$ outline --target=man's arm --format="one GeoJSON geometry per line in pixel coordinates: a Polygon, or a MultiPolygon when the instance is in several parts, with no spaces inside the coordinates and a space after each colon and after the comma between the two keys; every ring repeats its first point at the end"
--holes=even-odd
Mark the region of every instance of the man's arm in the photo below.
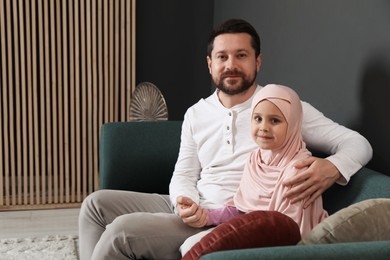
{"type": "Polygon", "coordinates": [[[288,197],[294,202],[308,198],[304,206],[306,207],[310,204],[327,189],[336,182],[343,185],[347,184],[353,174],[366,164],[367,164],[372,157],[372,149],[367,139],[357,132],[340,125],[327,118],[320,112],[306,102],[302,102],[304,114],[304,119],[302,127],[302,132],[304,140],[309,148],[331,155],[325,159],[313,157],[297,163],[294,167],[301,168],[309,166],[307,170],[302,172],[298,175],[289,179],[283,183],[292,188],[286,193],[286,197],[288,197]]]}
{"type": "MultiPolygon", "coordinates": [[[[201,166],[198,158],[197,149],[196,145],[193,140],[189,117],[187,113],[186,114],[182,126],[181,141],[178,159],[176,163],[175,168],[169,187],[170,198],[172,203],[172,205],[176,205],[178,197],[183,195],[190,198],[194,202],[199,205],[199,193],[197,187],[197,183],[200,176],[201,166]]],[[[177,208],[176,210],[177,214],[178,212],[177,208]]]]}
{"type": "Polygon", "coordinates": [[[367,139],[365,138],[357,132],[347,128],[325,117],[322,113],[306,102],[303,102],[304,119],[302,129],[303,138],[309,148],[317,150],[325,154],[329,155],[326,159],[330,161],[339,171],[344,178],[337,181],[341,184],[347,184],[351,176],[370,161],[372,157],[372,148],[367,139]]]}
{"type": "Polygon", "coordinates": [[[291,188],[285,193],[284,198],[291,198],[291,203],[295,203],[304,200],[306,200],[303,207],[306,208],[318,198],[326,190],[336,182],[342,176],[338,170],[331,162],[326,159],[318,158],[313,156],[306,159],[297,162],[294,166],[299,169],[308,167],[308,168],[295,176],[282,183],[286,186],[291,188]]]}

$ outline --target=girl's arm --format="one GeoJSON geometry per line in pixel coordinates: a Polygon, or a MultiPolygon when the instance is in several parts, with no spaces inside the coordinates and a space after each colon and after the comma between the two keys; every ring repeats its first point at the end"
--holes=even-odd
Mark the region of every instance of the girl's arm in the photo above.
{"type": "Polygon", "coordinates": [[[207,226],[211,226],[213,225],[215,226],[223,223],[227,221],[244,213],[240,211],[236,208],[235,207],[225,206],[226,207],[215,209],[209,209],[208,212],[208,217],[207,226]]]}

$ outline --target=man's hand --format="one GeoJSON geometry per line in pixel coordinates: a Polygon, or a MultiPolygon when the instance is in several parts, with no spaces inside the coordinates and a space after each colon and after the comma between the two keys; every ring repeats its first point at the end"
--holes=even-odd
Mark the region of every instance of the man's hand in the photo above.
{"type": "Polygon", "coordinates": [[[207,224],[208,218],[208,210],[204,209],[198,205],[189,198],[184,196],[179,196],[177,199],[177,204],[176,206],[178,210],[180,216],[183,222],[192,227],[197,228],[203,227],[207,224]]]}
{"type": "Polygon", "coordinates": [[[292,203],[302,200],[306,200],[303,206],[305,209],[312,203],[326,190],[336,182],[341,176],[341,175],[337,168],[328,160],[311,156],[312,157],[299,161],[295,163],[294,167],[298,169],[308,167],[307,169],[301,172],[295,176],[288,179],[282,184],[291,188],[285,195],[285,197],[290,198],[292,203]]]}

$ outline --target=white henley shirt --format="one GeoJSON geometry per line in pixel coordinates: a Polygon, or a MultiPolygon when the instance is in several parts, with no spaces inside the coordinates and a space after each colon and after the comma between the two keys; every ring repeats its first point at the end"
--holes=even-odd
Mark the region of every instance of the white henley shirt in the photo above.
{"type": "MultiPolygon", "coordinates": [[[[176,198],[181,195],[189,197],[201,206],[209,209],[222,207],[226,201],[232,197],[239,185],[244,165],[250,152],[257,147],[251,136],[250,109],[253,96],[245,102],[229,109],[221,105],[216,90],[211,96],[198,102],[187,110],[184,117],[182,128],[180,149],[177,161],[170,185],[170,196],[172,203],[176,206],[176,198]]],[[[302,102],[304,115],[302,130],[303,137],[308,147],[332,155],[327,157],[338,169],[343,177],[337,183],[344,185],[349,181],[350,177],[372,158],[372,149],[368,141],[358,133],[338,124],[327,118],[319,111],[306,102],[302,102]]],[[[259,85],[255,92],[261,89],[259,85]]]]}

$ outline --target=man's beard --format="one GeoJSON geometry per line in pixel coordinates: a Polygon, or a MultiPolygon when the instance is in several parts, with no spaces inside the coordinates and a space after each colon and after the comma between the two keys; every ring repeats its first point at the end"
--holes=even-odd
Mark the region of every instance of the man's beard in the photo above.
{"type": "MultiPolygon", "coordinates": [[[[253,84],[255,80],[255,76],[251,81],[247,79],[244,74],[238,71],[228,71],[221,74],[220,80],[218,83],[214,80],[217,89],[218,89],[224,93],[231,96],[239,94],[244,92],[250,88],[253,84]],[[224,83],[225,78],[226,78],[233,75],[236,76],[241,76],[242,80],[241,84],[239,85],[235,88],[230,88],[226,85],[224,83]]],[[[234,81],[238,81],[236,80],[234,79],[234,81]]]]}

